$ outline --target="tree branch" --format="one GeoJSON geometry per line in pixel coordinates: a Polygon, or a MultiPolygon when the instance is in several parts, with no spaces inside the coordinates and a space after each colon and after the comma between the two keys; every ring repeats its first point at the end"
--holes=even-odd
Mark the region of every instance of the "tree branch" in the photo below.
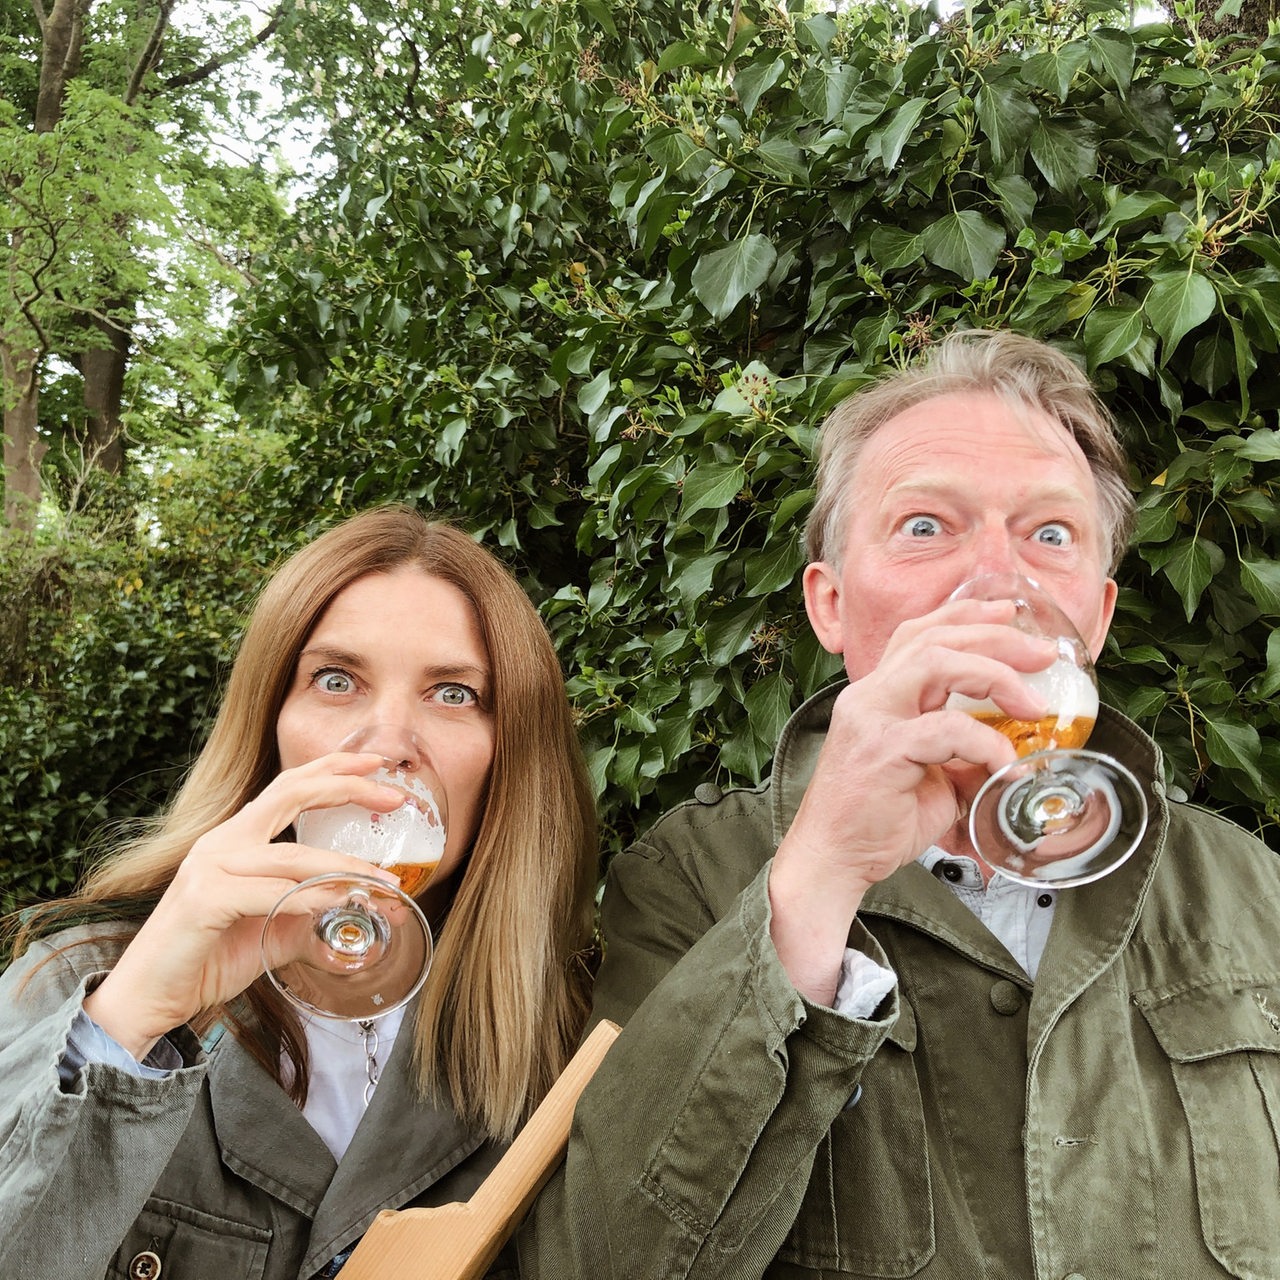
{"type": "Polygon", "coordinates": [[[134,68],[124,97],[125,105],[132,106],[135,102],[146,74],[152,69],[158,60],[164,36],[175,0],[161,0],[157,12],[156,21],[134,68]]]}
{"type": "Polygon", "coordinates": [[[203,81],[224,67],[244,56],[252,50],[264,44],[276,31],[282,22],[287,0],[279,0],[266,26],[257,34],[237,48],[225,51],[208,60],[200,66],[170,77],[164,81],[164,88],[170,90],[186,87],[203,81]]]}

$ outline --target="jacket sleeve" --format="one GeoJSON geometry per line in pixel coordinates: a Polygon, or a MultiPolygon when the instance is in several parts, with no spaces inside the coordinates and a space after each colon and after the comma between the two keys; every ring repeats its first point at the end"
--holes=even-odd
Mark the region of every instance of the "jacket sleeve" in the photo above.
{"type": "MultiPolygon", "coordinates": [[[[639,846],[614,860],[602,912],[607,951],[596,989],[593,1019],[607,1018],[626,1025],[579,1102],[565,1163],[543,1192],[519,1237],[521,1274],[539,1280],[744,1280],[762,1276],[795,1220],[819,1142],[858,1087],[859,1076],[897,1017],[896,991],[872,1020],[847,1019],[804,1000],[789,982],[769,938],[768,863],[718,918],[679,861],[656,848],[639,846]]],[[[852,942],[885,965],[878,946],[857,925],[852,942]]]]}
{"type": "Polygon", "coordinates": [[[197,1041],[185,1030],[173,1034],[185,1065],[163,1079],[144,1079],[115,1067],[90,1062],[63,1084],[58,1071],[70,1028],[89,988],[108,966],[99,945],[62,934],[48,943],[38,943],[0,977],[0,1275],[55,1275],[64,1280],[99,1280],[162,1173],[191,1116],[206,1071],[197,1041]]]}

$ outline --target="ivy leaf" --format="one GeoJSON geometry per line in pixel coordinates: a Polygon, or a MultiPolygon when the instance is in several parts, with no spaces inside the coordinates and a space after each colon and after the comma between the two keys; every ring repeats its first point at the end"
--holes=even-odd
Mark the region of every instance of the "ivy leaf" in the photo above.
{"type": "Polygon", "coordinates": [[[1123,97],[1127,92],[1131,83],[1136,57],[1135,43],[1131,35],[1126,31],[1108,28],[1099,28],[1090,33],[1085,39],[1093,52],[1095,65],[1106,72],[1123,97]]]}
{"type": "Polygon", "coordinates": [[[1256,728],[1249,724],[1228,722],[1219,718],[1205,717],[1205,747],[1210,759],[1219,766],[1243,771],[1260,790],[1264,786],[1261,773],[1261,740],[1256,728]]]}
{"type": "Polygon", "coordinates": [[[1271,617],[1280,616],[1280,562],[1254,555],[1241,558],[1240,571],[1241,581],[1262,613],[1271,617]]]}
{"type": "Polygon", "coordinates": [[[775,672],[767,675],[756,682],[747,693],[744,702],[752,729],[759,739],[773,750],[792,711],[790,683],[780,674],[775,672]]]}
{"type": "Polygon", "coordinates": [[[733,85],[741,109],[748,120],[754,112],[761,96],[778,83],[786,68],[786,63],[779,55],[768,61],[751,61],[734,76],[733,85]]]}
{"type": "Polygon", "coordinates": [[[1257,691],[1260,698],[1269,699],[1280,693],[1280,629],[1272,631],[1268,639],[1266,651],[1267,662],[1262,681],[1257,691]]]}
{"type": "Polygon", "coordinates": [[[1144,327],[1144,314],[1135,302],[1120,305],[1096,307],[1090,313],[1084,325],[1084,340],[1090,370],[1113,361],[1129,352],[1140,340],[1144,327]]]}
{"type": "Polygon", "coordinates": [[[1057,191],[1065,193],[1078,190],[1081,181],[1093,175],[1097,168],[1097,148],[1092,131],[1086,126],[1061,124],[1041,118],[1032,132],[1029,147],[1033,160],[1047,182],[1057,191]]]}
{"type": "MultiPolygon", "coordinates": [[[[1212,579],[1214,572],[1214,560],[1204,539],[1188,538],[1174,545],[1171,556],[1164,565],[1164,572],[1177,590],[1182,601],[1187,621],[1191,621],[1203,592],[1212,579]]],[[[1218,561],[1223,559],[1220,549],[1215,548],[1218,552],[1218,561]]]]}
{"type": "Polygon", "coordinates": [[[717,609],[706,626],[706,640],[708,657],[716,664],[724,665],[751,647],[751,636],[764,617],[768,602],[763,599],[747,599],[717,609]]]}
{"type": "Polygon", "coordinates": [[[692,273],[692,287],[697,298],[717,321],[726,318],[744,297],[764,284],[777,258],[776,249],[768,237],[758,233],[751,233],[739,241],[701,257],[692,273]]]}
{"type": "Polygon", "coordinates": [[[1144,301],[1144,308],[1151,324],[1163,341],[1163,362],[1167,363],[1178,343],[1186,333],[1209,319],[1217,304],[1217,295],[1211,281],[1192,270],[1154,275],[1144,301]]]}
{"type": "Polygon", "coordinates": [[[1238,456],[1255,461],[1273,461],[1280,460],[1280,431],[1274,429],[1254,429],[1238,452],[1238,456]]]}
{"type": "Polygon", "coordinates": [[[973,209],[944,214],[921,233],[921,243],[926,257],[935,264],[967,281],[987,279],[993,274],[996,261],[1006,242],[1004,230],[973,209]]]}
{"type": "Polygon", "coordinates": [[[879,153],[886,172],[892,171],[897,164],[903,148],[915,129],[927,105],[924,99],[913,99],[894,111],[888,126],[868,140],[868,145],[873,148],[879,142],[879,153]]]}
{"type": "Polygon", "coordinates": [[[1017,157],[1026,145],[1039,120],[1039,112],[1035,105],[1012,88],[996,83],[988,83],[980,90],[975,99],[975,110],[997,166],[1003,166],[1017,157]]]}
{"type": "Polygon", "coordinates": [[[690,470],[683,483],[680,520],[685,523],[697,512],[703,510],[717,510],[725,506],[741,491],[745,484],[745,469],[741,464],[703,463],[690,470]]]}

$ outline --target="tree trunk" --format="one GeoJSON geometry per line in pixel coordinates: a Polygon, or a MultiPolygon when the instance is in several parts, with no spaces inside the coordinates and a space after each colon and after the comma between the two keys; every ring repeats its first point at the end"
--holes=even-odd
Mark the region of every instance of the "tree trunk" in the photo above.
{"type": "Polygon", "coordinates": [[[40,464],[47,447],[37,434],[39,386],[36,374],[40,354],[34,350],[15,350],[7,344],[0,344],[5,394],[4,430],[4,517],[9,529],[29,531],[34,528],[41,495],[40,464]]]}
{"type": "Polygon", "coordinates": [[[85,406],[87,414],[86,462],[110,474],[118,474],[123,470],[124,454],[121,421],[124,380],[130,346],[129,333],[121,327],[99,320],[93,326],[110,342],[110,346],[86,350],[77,362],[83,377],[85,406]]]}

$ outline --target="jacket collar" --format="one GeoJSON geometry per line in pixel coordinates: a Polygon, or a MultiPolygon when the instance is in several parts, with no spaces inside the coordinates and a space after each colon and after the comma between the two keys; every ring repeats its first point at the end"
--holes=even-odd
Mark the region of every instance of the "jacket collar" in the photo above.
{"type": "MultiPolygon", "coordinates": [[[[1143,782],[1150,814],[1147,831],[1134,854],[1120,868],[1094,883],[1060,892],[1053,926],[1037,978],[1030,1029],[1033,1046],[1041,1040],[1060,1011],[1100,972],[1113,962],[1132,935],[1164,844],[1168,815],[1159,750],[1150,737],[1120,713],[1103,706],[1088,748],[1117,757],[1143,782]]],[[[1013,959],[960,901],[917,863],[907,865],[867,893],[861,916],[893,919],[922,927],[958,951],[1026,986],[1028,981],[1013,959]]],[[[824,742],[835,698],[848,682],[840,681],[814,695],[795,712],[783,730],[773,767],[770,787],[774,843],[779,842],[794,818],[824,742]]]]}

